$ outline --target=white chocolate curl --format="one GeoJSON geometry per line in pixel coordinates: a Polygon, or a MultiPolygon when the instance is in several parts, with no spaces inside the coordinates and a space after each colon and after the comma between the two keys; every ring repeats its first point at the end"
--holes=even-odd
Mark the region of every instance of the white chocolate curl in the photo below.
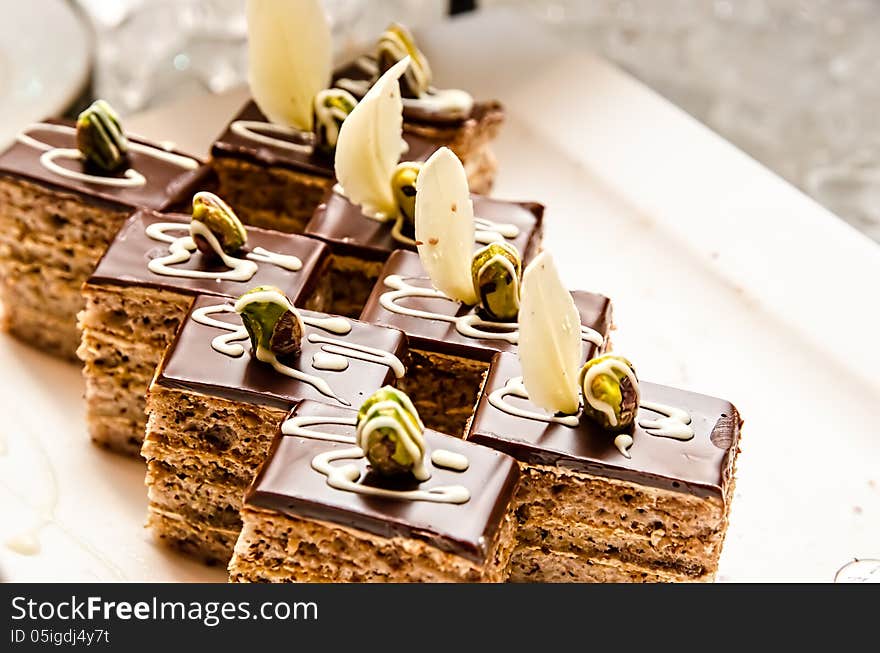
{"type": "Polygon", "coordinates": [[[249,60],[249,82],[252,95],[260,109],[271,122],[305,131],[313,130],[313,101],[317,93],[329,86],[332,72],[332,43],[331,32],[320,0],[247,0],[247,13],[249,60]]]}
{"type": "Polygon", "coordinates": [[[365,214],[392,218],[397,216],[398,210],[392,189],[391,180],[403,150],[403,124],[401,95],[398,80],[409,64],[408,56],[393,66],[377,81],[342,124],[336,145],[335,170],[337,178],[347,198],[353,203],[359,205],[365,214]]]}
{"type": "Polygon", "coordinates": [[[415,232],[420,258],[434,286],[450,298],[472,305],[478,303],[471,272],[475,234],[473,203],[470,198],[467,178],[463,165],[452,151],[444,147],[433,154],[423,166],[416,181],[415,232]]]}
{"type": "Polygon", "coordinates": [[[538,255],[528,266],[523,274],[519,318],[519,344],[518,353],[522,368],[524,385],[532,403],[550,412],[572,414],[579,410],[579,390],[578,375],[583,356],[580,317],[571,295],[561,281],[551,255],[545,251],[538,255]]]}

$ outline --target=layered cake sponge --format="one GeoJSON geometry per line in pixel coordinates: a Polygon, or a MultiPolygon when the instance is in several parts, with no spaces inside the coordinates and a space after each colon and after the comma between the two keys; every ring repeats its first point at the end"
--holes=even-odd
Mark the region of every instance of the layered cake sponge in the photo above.
{"type": "Polygon", "coordinates": [[[242,524],[239,516],[243,495],[266,456],[275,433],[289,411],[301,401],[310,399],[340,406],[357,406],[377,388],[394,383],[403,375],[407,341],[401,332],[347,319],[294,309],[280,293],[258,288],[236,302],[208,296],[198,298],[160,366],[147,397],[148,422],[142,454],[147,461],[149,508],[148,526],[163,540],[206,561],[227,562],[242,524]]]}
{"type": "Polygon", "coordinates": [[[77,353],[84,364],[88,428],[92,441],[114,451],[137,456],[144,438],[146,390],[164,353],[198,294],[236,298],[254,286],[273,286],[281,289],[295,305],[311,310],[326,311],[330,302],[326,246],[304,237],[240,226],[228,205],[208,192],[197,194],[193,216],[141,210],[132,215],[114,239],[82,290],[87,306],[80,316],[82,341],[77,353]],[[232,244],[224,240],[225,228],[241,237],[232,244]],[[199,234],[208,231],[208,239],[199,234]]]}
{"type": "Polygon", "coordinates": [[[78,149],[75,126],[67,122],[54,121],[28,126],[0,157],[0,298],[4,307],[3,324],[8,331],[20,339],[57,356],[73,359],[80,340],[75,317],[84,304],[79,290],[120,227],[137,206],[161,211],[189,198],[209,181],[210,170],[192,157],[137,139],[127,140],[127,154],[113,173],[100,168],[78,149]]]}
{"type": "Polygon", "coordinates": [[[484,393],[470,429],[468,439],[511,455],[519,461],[523,476],[516,500],[517,544],[511,563],[511,580],[519,582],[636,582],[709,581],[714,577],[726,532],[734,485],[734,470],[742,421],[735,407],[727,401],[641,381],[639,405],[632,427],[620,433],[609,432],[583,411],[571,416],[553,415],[531,403],[522,385],[522,369],[515,355],[499,354],[493,363],[484,393]]]}
{"type": "MultiPolygon", "coordinates": [[[[510,457],[479,446],[429,431],[415,433],[422,472],[398,469],[387,474],[383,447],[366,434],[371,413],[362,409],[360,426],[355,411],[303,401],[284,422],[262,470],[248,492],[242,514],[244,526],[228,569],[234,582],[502,582],[506,579],[508,563],[515,542],[512,506],[518,475],[517,465],[510,457]]],[[[372,433],[401,443],[387,425],[396,413],[376,406],[381,426],[372,433]]],[[[418,429],[416,421],[407,426],[418,429]]]]}

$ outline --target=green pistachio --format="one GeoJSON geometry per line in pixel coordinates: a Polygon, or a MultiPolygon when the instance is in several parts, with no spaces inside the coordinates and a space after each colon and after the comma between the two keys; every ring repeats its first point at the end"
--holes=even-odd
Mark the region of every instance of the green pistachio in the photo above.
{"type": "Polygon", "coordinates": [[[248,291],[239,298],[235,306],[249,335],[254,352],[264,351],[279,356],[294,356],[300,353],[303,334],[303,324],[298,314],[281,290],[272,286],[259,286],[248,291]]]}
{"type": "Polygon", "coordinates": [[[520,300],[521,258],[515,246],[505,242],[494,242],[475,252],[472,262],[472,275],[475,291],[481,302],[481,309],[489,319],[497,321],[511,321],[517,318],[519,310],[520,300]]]}
{"type": "MultiPolygon", "coordinates": [[[[224,253],[232,255],[239,251],[247,242],[247,233],[244,226],[231,208],[220,197],[210,192],[202,191],[194,194],[192,206],[192,221],[200,223],[206,227],[216,238],[224,253]]],[[[212,246],[204,236],[195,231],[191,234],[200,251],[207,256],[217,255],[212,246]]]]}
{"type": "Polygon", "coordinates": [[[123,131],[116,113],[106,101],[100,99],[95,101],[87,108],[79,114],[76,124],[76,138],[78,148],[87,161],[105,172],[115,172],[127,164],[128,141],[123,131]]]}
{"type": "Polygon", "coordinates": [[[393,476],[411,473],[424,462],[425,448],[422,436],[424,427],[409,397],[404,393],[390,386],[385,386],[369,397],[362,405],[358,413],[358,445],[362,448],[374,471],[382,475],[393,476]],[[412,451],[417,451],[418,455],[414,459],[412,451]],[[375,425],[382,422],[382,426],[375,425]]]}
{"type": "Polygon", "coordinates": [[[395,23],[388,27],[379,39],[377,51],[377,61],[382,74],[405,57],[410,56],[412,62],[400,80],[401,93],[404,97],[418,98],[426,94],[431,84],[432,73],[427,59],[417,46],[411,32],[403,25],[395,23]]]}
{"type": "Polygon", "coordinates": [[[341,126],[344,121],[357,105],[357,99],[347,91],[337,88],[323,90],[315,96],[314,107],[314,118],[315,144],[318,149],[330,155],[335,149],[341,126]]]}
{"type": "Polygon", "coordinates": [[[581,370],[580,381],[584,398],[584,414],[609,431],[615,432],[628,429],[634,422],[640,402],[640,394],[637,376],[631,363],[624,357],[612,355],[604,355],[588,361],[581,370]],[[614,414],[613,420],[608,411],[614,414]]]}
{"type": "Polygon", "coordinates": [[[422,163],[412,162],[401,162],[397,167],[391,179],[393,193],[400,212],[409,223],[414,223],[415,217],[416,187],[416,181],[421,168],[422,163]]]}

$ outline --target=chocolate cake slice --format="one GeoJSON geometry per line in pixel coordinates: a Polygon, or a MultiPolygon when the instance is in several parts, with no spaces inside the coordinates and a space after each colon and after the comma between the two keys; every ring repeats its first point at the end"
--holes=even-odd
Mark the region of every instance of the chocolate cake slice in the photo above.
{"type": "MultiPolygon", "coordinates": [[[[409,361],[406,375],[400,385],[411,397],[428,427],[446,433],[460,436],[464,433],[478,401],[489,365],[496,352],[516,352],[519,334],[516,321],[494,321],[482,314],[480,305],[469,305],[451,298],[434,288],[417,253],[399,250],[391,255],[361,315],[363,321],[402,330],[409,337],[409,361]]],[[[603,295],[574,290],[571,294],[579,312],[586,354],[590,358],[606,350],[612,322],[611,301],[603,295]]]]}
{"type": "Polygon", "coordinates": [[[117,235],[82,290],[87,306],[80,316],[82,339],[78,354],[84,364],[88,428],[93,441],[116,452],[137,456],[144,438],[146,392],[159,362],[198,294],[235,298],[254,286],[270,285],[280,288],[296,306],[322,311],[329,307],[329,281],[324,273],[328,259],[325,245],[305,237],[266,231],[254,227],[242,228],[247,242],[224,261],[209,248],[201,252],[191,236],[191,216],[142,210],[131,216],[117,235]]]}
{"type": "MultiPolygon", "coordinates": [[[[424,474],[421,481],[410,474],[384,475],[376,470],[376,455],[368,459],[358,445],[364,433],[355,411],[308,401],[299,404],[282,425],[265,464],[247,494],[242,512],[244,526],[228,569],[233,582],[498,582],[506,580],[508,563],[515,539],[511,507],[518,478],[517,465],[510,457],[474,444],[429,431],[423,433],[424,474]]],[[[382,409],[378,419],[387,420],[394,414],[382,409]]]]}
{"type": "Polygon", "coordinates": [[[641,399],[631,427],[617,433],[608,431],[581,410],[571,415],[551,414],[530,402],[522,382],[522,369],[515,355],[501,353],[494,358],[482,397],[467,436],[469,440],[509,454],[518,460],[523,476],[516,500],[517,546],[511,561],[511,580],[518,582],[633,582],[710,581],[714,576],[727,529],[742,420],[735,406],[724,400],[641,381],[641,399]]]}
{"type": "Polygon", "coordinates": [[[298,319],[286,320],[294,310],[284,301],[285,314],[272,313],[274,299],[255,305],[276,321],[267,332],[261,315],[251,315],[242,298],[261,299],[268,291],[258,287],[236,302],[205,296],[198,298],[158,370],[147,397],[148,422],[142,455],[146,458],[149,501],[148,525],[162,540],[209,561],[227,562],[242,523],[239,516],[243,494],[266,456],[277,429],[291,408],[306,399],[344,407],[357,406],[378,388],[396,382],[403,374],[407,338],[399,331],[303,310],[298,319]]]}
{"type": "Polygon", "coordinates": [[[76,128],[68,121],[51,121],[28,126],[0,156],[0,298],[4,306],[3,325],[13,336],[55,355],[74,360],[79,340],[75,317],[83,305],[80,288],[120,227],[137,206],[160,211],[188,199],[209,181],[210,170],[193,157],[134,137],[127,141],[125,157],[120,156],[113,172],[101,168],[78,149],[76,128]]]}

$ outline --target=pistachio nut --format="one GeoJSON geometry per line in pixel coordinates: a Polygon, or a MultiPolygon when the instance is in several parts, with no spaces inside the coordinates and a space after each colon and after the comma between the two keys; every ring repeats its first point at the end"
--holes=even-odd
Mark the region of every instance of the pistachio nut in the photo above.
{"type": "Polygon", "coordinates": [[[397,203],[400,212],[408,223],[414,223],[415,217],[416,187],[416,183],[422,164],[417,162],[401,162],[397,167],[393,175],[391,180],[394,197],[397,203]]]}
{"type": "Polygon", "coordinates": [[[345,90],[338,88],[324,89],[316,95],[314,101],[314,122],[315,146],[320,150],[326,153],[332,153],[335,149],[341,126],[344,121],[357,105],[357,100],[352,94],[345,90]]]}
{"type": "Polygon", "coordinates": [[[640,394],[637,376],[632,364],[624,357],[612,355],[603,355],[587,362],[582,369],[579,377],[584,399],[584,414],[608,431],[615,432],[628,429],[635,420],[640,401],[640,394]]]}
{"type": "Polygon", "coordinates": [[[387,28],[378,41],[377,52],[377,60],[380,72],[384,73],[396,63],[407,56],[411,58],[410,66],[400,79],[400,86],[403,97],[414,98],[419,98],[427,93],[432,81],[432,73],[427,59],[417,46],[411,33],[404,25],[394,23],[387,28]]]}
{"type": "Polygon", "coordinates": [[[249,335],[254,352],[261,359],[261,353],[268,352],[276,356],[295,356],[301,352],[301,343],[304,329],[302,321],[296,310],[281,290],[272,286],[258,286],[241,295],[235,305],[235,310],[240,314],[243,324],[249,335]]]}
{"type": "MultiPolygon", "coordinates": [[[[216,195],[207,191],[200,191],[194,195],[192,205],[192,222],[201,224],[215,237],[223,252],[231,255],[239,251],[247,243],[247,233],[244,226],[229,205],[216,195]]],[[[201,229],[195,229],[191,226],[192,236],[199,250],[207,256],[217,255],[212,245],[205,237],[201,229]]]]}
{"type": "Polygon", "coordinates": [[[518,250],[511,244],[504,242],[494,242],[480,249],[474,254],[471,268],[474,287],[481,304],[482,312],[491,319],[497,321],[511,321],[517,319],[520,303],[520,284],[522,264],[518,250]]]}
{"type": "Polygon", "coordinates": [[[385,386],[369,397],[362,405],[358,413],[357,424],[357,441],[374,471],[384,476],[396,476],[404,474],[413,474],[418,480],[424,477],[425,444],[423,436],[424,427],[413,404],[406,394],[390,386],[385,386]]]}
{"type": "Polygon", "coordinates": [[[78,148],[87,161],[105,172],[115,172],[127,164],[128,141],[123,131],[117,114],[106,101],[99,99],[79,114],[76,124],[76,139],[78,148]]]}

